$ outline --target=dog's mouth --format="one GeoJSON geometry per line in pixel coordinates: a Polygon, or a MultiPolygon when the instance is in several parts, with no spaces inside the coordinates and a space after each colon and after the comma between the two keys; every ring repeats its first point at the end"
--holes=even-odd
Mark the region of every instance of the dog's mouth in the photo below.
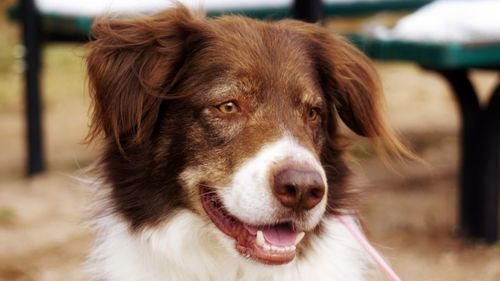
{"type": "Polygon", "coordinates": [[[203,189],[201,197],[202,204],[206,213],[212,221],[221,231],[235,240],[237,250],[242,256],[253,259],[266,264],[278,265],[287,263],[293,260],[296,254],[296,247],[306,233],[297,231],[291,223],[283,223],[272,225],[249,225],[239,220],[227,211],[215,191],[208,189],[203,189]]]}

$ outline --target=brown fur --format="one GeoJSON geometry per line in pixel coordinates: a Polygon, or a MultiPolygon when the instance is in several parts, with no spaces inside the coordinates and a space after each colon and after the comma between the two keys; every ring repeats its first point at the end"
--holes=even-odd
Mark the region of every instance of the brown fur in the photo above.
{"type": "Polygon", "coordinates": [[[356,133],[371,138],[379,146],[405,155],[406,151],[393,135],[381,117],[381,87],[372,65],[366,57],[349,44],[316,25],[290,20],[275,22],[261,22],[241,17],[233,16],[210,19],[194,16],[183,6],[153,16],[137,19],[98,20],[93,26],[87,61],[90,85],[94,104],[89,141],[103,135],[106,150],[101,161],[102,175],[112,188],[112,198],[115,210],[129,220],[133,229],[160,222],[174,209],[184,207],[200,211],[188,201],[189,193],[199,191],[187,189],[178,175],[187,168],[204,170],[198,184],[215,187],[227,184],[229,177],[236,168],[265,144],[278,138],[285,132],[289,132],[305,146],[317,153],[326,171],[329,185],[329,212],[334,214],[346,206],[346,182],[349,171],[342,157],[343,149],[339,142],[337,115],[356,133]],[[239,112],[228,117],[217,110],[217,105],[229,100],[238,101],[239,112]],[[306,118],[311,106],[320,109],[320,120],[312,122],[306,118]]]}

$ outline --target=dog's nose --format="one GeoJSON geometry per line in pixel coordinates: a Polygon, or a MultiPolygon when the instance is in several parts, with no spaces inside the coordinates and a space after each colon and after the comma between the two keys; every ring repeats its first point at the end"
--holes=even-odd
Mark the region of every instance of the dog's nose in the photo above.
{"type": "Polygon", "coordinates": [[[273,193],[276,198],[281,202],[283,206],[297,210],[307,210],[311,209],[321,201],[325,192],[325,186],[321,176],[318,172],[309,170],[303,170],[288,168],[277,172],[274,176],[273,193]]]}

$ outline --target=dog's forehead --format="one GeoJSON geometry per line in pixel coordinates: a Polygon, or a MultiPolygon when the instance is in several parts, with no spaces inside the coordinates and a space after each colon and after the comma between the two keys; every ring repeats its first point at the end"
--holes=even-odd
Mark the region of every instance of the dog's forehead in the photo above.
{"type": "Polygon", "coordinates": [[[212,39],[213,43],[211,51],[218,54],[222,55],[227,63],[243,72],[249,72],[257,76],[279,74],[277,78],[284,78],[296,75],[302,76],[312,69],[312,61],[307,51],[307,41],[303,38],[287,30],[283,30],[276,27],[272,23],[263,24],[259,22],[250,21],[248,25],[244,25],[243,29],[237,28],[224,28],[223,34],[212,39]]]}
{"type": "Polygon", "coordinates": [[[269,23],[245,21],[245,25],[234,23],[218,26],[219,29],[206,45],[196,63],[200,65],[200,75],[217,72],[219,74],[211,90],[212,96],[225,95],[237,91],[241,94],[247,94],[260,101],[264,101],[274,97],[282,97],[286,95],[298,102],[316,103],[320,97],[318,73],[307,49],[307,42],[303,39],[289,31],[280,29],[269,23]]]}

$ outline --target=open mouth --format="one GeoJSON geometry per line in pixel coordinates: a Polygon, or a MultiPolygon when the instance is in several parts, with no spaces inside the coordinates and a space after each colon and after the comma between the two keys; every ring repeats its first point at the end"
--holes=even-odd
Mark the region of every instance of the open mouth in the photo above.
{"type": "Polygon", "coordinates": [[[212,221],[221,231],[235,240],[236,244],[236,248],[242,256],[256,260],[266,264],[278,265],[287,263],[293,260],[296,254],[296,247],[306,233],[295,230],[292,223],[282,223],[274,225],[249,225],[239,220],[227,211],[215,192],[209,189],[202,189],[201,201],[205,211],[212,221]]]}

